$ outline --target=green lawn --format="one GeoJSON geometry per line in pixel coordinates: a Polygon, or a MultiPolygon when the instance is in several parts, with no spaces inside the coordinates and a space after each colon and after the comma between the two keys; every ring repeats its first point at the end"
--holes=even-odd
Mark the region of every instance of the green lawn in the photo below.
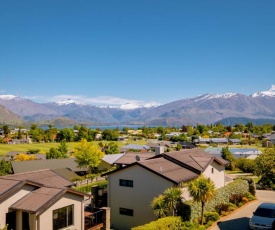
{"type": "MultiPolygon", "coordinates": [[[[49,149],[53,147],[55,148],[59,146],[59,143],[34,143],[30,144],[13,144],[15,145],[0,144],[0,156],[5,154],[11,151],[19,151],[25,152],[29,150],[30,149],[39,149],[40,151],[40,153],[45,153],[50,150],[49,149]]],[[[119,147],[132,143],[142,145],[146,144],[146,141],[132,141],[128,140],[130,141],[124,142],[120,141],[116,143],[118,143],[119,147]]],[[[72,152],[76,143],[76,142],[71,142],[66,144],[68,144],[68,150],[72,152]]],[[[92,141],[94,142],[92,143],[97,145],[100,142],[96,141],[92,141]]]]}

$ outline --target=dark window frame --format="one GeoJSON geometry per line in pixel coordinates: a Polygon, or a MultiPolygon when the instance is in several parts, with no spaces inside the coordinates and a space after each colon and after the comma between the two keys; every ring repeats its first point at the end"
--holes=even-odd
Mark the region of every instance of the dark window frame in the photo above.
{"type": "Polygon", "coordinates": [[[119,214],[122,215],[130,216],[134,216],[134,210],[133,209],[121,208],[120,206],[119,210],[119,214]]]}
{"type": "Polygon", "coordinates": [[[133,180],[119,179],[119,186],[128,187],[133,187],[133,180]]]}
{"type": "Polygon", "coordinates": [[[53,217],[52,215],[53,230],[56,230],[68,227],[74,225],[74,205],[70,205],[57,209],[56,209],[52,211],[53,217]]]}

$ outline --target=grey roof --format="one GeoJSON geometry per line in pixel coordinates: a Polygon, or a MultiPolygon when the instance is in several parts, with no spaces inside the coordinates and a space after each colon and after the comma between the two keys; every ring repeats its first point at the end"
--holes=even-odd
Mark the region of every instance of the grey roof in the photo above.
{"type": "Polygon", "coordinates": [[[124,155],[125,154],[108,154],[110,155],[106,155],[101,159],[104,161],[110,164],[110,165],[114,164],[115,160],[116,161],[124,155]]]}
{"type": "Polygon", "coordinates": [[[144,149],[148,150],[151,148],[149,146],[145,145],[130,144],[127,145],[123,146],[122,145],[121,149],[127,149],[140,150],[144,149]]]}
{"type": "Polygon", "coordinates": [[[78,175],[69,169],[67,168],[61,168],[59,169],[55,169],[51,170],[53,171],[64,178],[70,181],[74,178],[80,177],[78,175]]]}
{"type": "Polygon", "coordinates": [[[229,139],[229,141],[231,141],[233,143],[240,143],[242,141],[238,139],[229,139]]]}
{"type": "Polygon", "coordinates": [[[211,141],[215,143],[227,143],[228,141],[228,139],[226,138],[212,138],[211,141]]]}
{"type": "Polygon", "coordinates": [[[171,143],[169,142],[150,142],[152,143],[148,143],[145,145],[151,148],[160,147],[158,146],[170,147],[171,145],[171,143]]]}
{"type": "Polygon", "coordinates": [[[127,165],[131,164],[137,161],[142,161],[155,156],[155,153],[149,153],[133,152],[130,152],[123,154],[123,156],[118,159],[118,160],[114,162],[114,164],[118,164],[127,165]]]}
{"type": "Polygon", "coordinates": [[[75,162],[75,158],[67,158],[63,159],[53,159],[43,160],[23,161],[11,161],[14,173],[19,173],[33,171],[45,169],[51,169],[68,168],[75,172],[84,171],[86,170],[78,167],[77,168],[77,163],[75,162]]]}
{"type": "Polygon", "coordinates": [[[42,185],[52,187],[56,187],[60,188],[61,187],[65,187],[73,185],[70,181],[64,178],[52,170],[48,169],[44,170],[43,170],[28,172],[15,174],[3,176],[0,178],[14,180],[27,181],[25,180],[31,181],[42,184],[42,185]]]}

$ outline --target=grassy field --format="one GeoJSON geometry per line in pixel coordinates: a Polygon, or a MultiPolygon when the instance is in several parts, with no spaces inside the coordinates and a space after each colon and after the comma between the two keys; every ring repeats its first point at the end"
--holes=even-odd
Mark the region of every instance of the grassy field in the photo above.
{"type": "MultiPolygon", "coordinates": [[[[53,147],[55,148],[59,146],[59,143],[34,143],[30,144],[13,144],[15,145],[0,144],[0,156],[5,154],[11,151],[14,151],[25,152],[31,149],[39,149],[40,151],[40,153],[45,153],[50,150],[49,149],[53,147]]],[[[118,143],[119,147],[132,143],[142,145],[146,144],[146,141],[131,141],[123,142],[125,141],[120,141],[116,143],[118,143]]],[[[69,142],[71,143],[67,143],[69,152],[70,151],[73,151],[76,142],[69,142]]],[[[92,143],[96,145],[100,142],[96,141],[92,141],[94,142],[92,143]]]]}

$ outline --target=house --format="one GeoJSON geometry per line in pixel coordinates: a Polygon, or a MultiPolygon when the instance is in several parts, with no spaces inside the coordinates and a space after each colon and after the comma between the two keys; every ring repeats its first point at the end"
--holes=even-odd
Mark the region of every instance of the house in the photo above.
{"type": "Polygon", "coordinates": [[[175,136],[176,137],[180,136],[182,134],[179,132],[172,132],[169,134],[165,134],[166,138],[170,139],[171,138],[175,136]]]}
{"type": "Polygon", "coordinates": [[[140,153],[134,152],[128,152],[124,154],[122,156],[114,162],[114,165],[116,165],[118,169],[119,168],[126,166],[138,161],[142,161],[155,156],[155,153],[146,153],[138,152],[140,153]]]}
{"type": "Polygon", "coordinates": [[[64,159],[55,159],[41,160],[21,161],[11,161],[12,166],[14,174],[18,173],[27,172],[45,169],[51,169],[53,170],[61,168],[67,168],[79,175],[83,175],[86,174],[87,169],[83,168],[79,168],[76,162],[75,163],[75,158],[66,158],[64,159]]]}
{"type": "MultiPolygon", "coordinates": [[[[213,156],[201,149],[197,148],[195,149],[188,149],[176,152],[172,152],[160,154],[146,160],[138,161],[126,166],[104,174],[108,179],[108,206],[111,207],[111,222],[113,229],[128,230],[135,226],[142,225],[156,219],[149,205],[153,199],[164,192],[168,188],[175,186],[180,186],[184,183],[196,178],[201,174],[212,179],[215,184],[216,188],[224,187],[225,183],[225,166],[228,162],[213,156]]],[[[182,188],[187,198],[186,188],[182,188]]]]}
{"type": "Polygon", "coordinates": [[[6,143],[9,144],[28,144],[32,143],[31,139],[29,138],[26,138],[22,139],[11,139],[6,143]]]}
{"type": "Polygon", "coordinates": [[[229,139],[228,142],[229,140],[229,144],[234,145],[240,144],[241,142],[241,140],[239,139],[229,139]]]}
{"type": "Polygon", "coordinates": [[[120,152],[134,151],[141,152],[146,152],[151,149],[150,148],[150,147],[146,145],[145,145],[130,144],[126,145],[120,148],[120,152]]]}
{"type": "Polygon", "coordinates": [[[156,148],[160,147],[158,146],[162,146],[164,147],[164,151],[171,147],[171,145],[170,141],[159,141],[155,142],[150,142],[146,143],[146,146],[150,147],[151,150],[155,152],[156,148]]]}
{"type": "Polygon", "coordinates": [[[183,149],[189,149],[196,148],[198,147],[191,142],[183,141],[178,143],[182,146],[183,149]]]}
{"type": "Polygon", "coordinates": [[[227,144],[228,143],[228,139],[226,138],[211,138],[210,142],[216,144],[227,144]]]}
{"type": "Polygon", "coordinates": [[[72,183],[51,170],[39,170],[41,171],[36,171],[0,177],[0,226],[2,227],[8,225],[8,229],[15,229],[20,230],[24,229],[37,230],[52,230],[64,228],[71,230],[79,229],[80,230],[84,230],[84,198],[89,195],[70,189],[72,183]]]}
{"type": "Polygon", "coordinates": [[[121,158],[124,154],[108,154],[110,155],[106,155],[102,158],[101,162],[98,167],[97,167],[99,171],[105,171],[111,169],[114,165],[117,160],[121,158]]]}

